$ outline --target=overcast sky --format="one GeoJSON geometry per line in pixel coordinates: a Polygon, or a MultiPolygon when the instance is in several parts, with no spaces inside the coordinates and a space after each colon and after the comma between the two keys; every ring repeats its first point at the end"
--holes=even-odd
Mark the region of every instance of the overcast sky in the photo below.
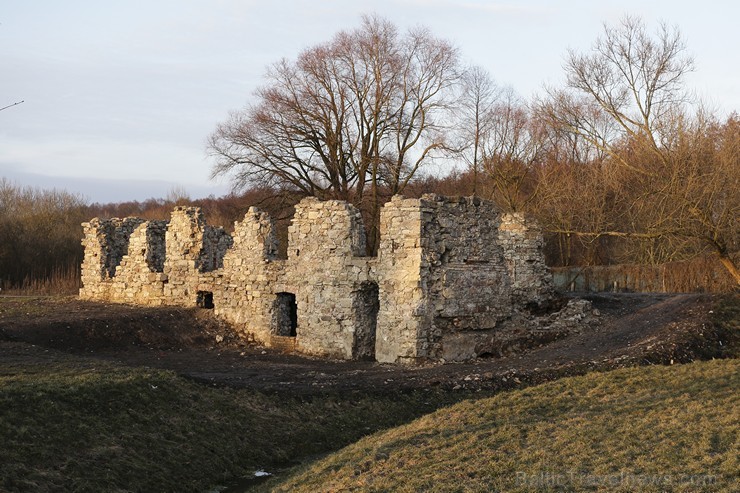
{"type": "Polygon", "coordinates": [[[587,50],[602,30],[602,22],[613,23],[625,14],[641,16],[653,30],[660,19],[680,28],[698,68],[687,83],[723,114],[740,109],[739,3],[735,0],[658,0],[579,1],[391,0],[374,1],[304,0],[0,0],[0,108],[21,100],[26,102],[0,112],[0,175],[20,184],[62,188],[81,193],[91,201],[105,202],[164,197],[175,185],[185,188],[192,198],[226,193],[229,185],[208,180],[211,163],[205,152],[205,139],[230,111],[244,107],[261,81],[267,65],[284,57],[293,60],[302,49],[330,39],[336,31],[358,27],[361,13],[378,13],[404,28],[421,24],[457,45],[464,61],[485,67],[499,84],[510,85],[526,99],[541,90],[544,84],[559,85],[563,80],[562,62],[567,49],[587,50]]]}

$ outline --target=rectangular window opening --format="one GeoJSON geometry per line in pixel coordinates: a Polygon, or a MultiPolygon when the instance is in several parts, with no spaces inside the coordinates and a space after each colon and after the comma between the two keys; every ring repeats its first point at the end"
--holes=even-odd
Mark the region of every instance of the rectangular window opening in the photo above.
{"type": "Polygon", "coordinates": [[[197,294],[196,303],[199,308],[208,309],[213,309],[214,307],[213,297],[213,293],[209,291],[198,291],[197,294]]]}

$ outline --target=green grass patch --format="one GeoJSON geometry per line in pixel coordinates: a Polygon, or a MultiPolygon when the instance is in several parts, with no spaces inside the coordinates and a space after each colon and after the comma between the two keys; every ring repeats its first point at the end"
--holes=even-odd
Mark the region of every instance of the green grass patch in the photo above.
{"type": "Polygon", "coordinates": [[[738,442],[740,407],[740,361],[719,360],[672,366],[632,368],[565,379],[480,400],[470,400],[432,413],[404,426],[370,436],[299,471],[285,481],[264,486],[278,491],[305,492],[328,491],[446,491],[453,492],[476,491],[649,491],[696,492],[737,491],[740,450],[738,442]]]}
{"type": "Polygon", "coordinates": [[[214,388],[191,382],[166,371],[128,368],[93,360],[64,356],[43,365],[31,366],[0,364],[0,491],[167,492],[205,491],[211,486],[230,482],[241,476],[250,476],[258,469],[335,450],[379,429],[395,426],[438,408],[440,404],[421,394],[390,396],[315,396],[309,400],[282,395],[264,395],[253,391],[214,388]]]}

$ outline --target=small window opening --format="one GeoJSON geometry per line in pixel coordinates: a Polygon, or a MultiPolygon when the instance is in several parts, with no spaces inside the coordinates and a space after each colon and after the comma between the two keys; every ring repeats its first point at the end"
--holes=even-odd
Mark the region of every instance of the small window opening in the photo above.
{"type": "Polygon", "coordinates": [[[214,307],[213,297],[213,293],[208,291],[198,291],[197,294],[196,303],[198,307],[206,309],[213,309],[214,307]]]}

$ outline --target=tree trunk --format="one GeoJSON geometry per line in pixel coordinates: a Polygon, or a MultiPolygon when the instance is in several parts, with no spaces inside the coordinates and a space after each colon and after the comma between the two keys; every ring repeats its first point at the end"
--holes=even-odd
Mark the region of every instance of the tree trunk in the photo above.
{"type": "Polygon", "coordinates": [[[719,257],[720,261],[730,274],[731,274],[735,281],[737,286],[740,287],[740,273],[732,258],[731,258],[725,253],[719,253],[719,257]]]}

